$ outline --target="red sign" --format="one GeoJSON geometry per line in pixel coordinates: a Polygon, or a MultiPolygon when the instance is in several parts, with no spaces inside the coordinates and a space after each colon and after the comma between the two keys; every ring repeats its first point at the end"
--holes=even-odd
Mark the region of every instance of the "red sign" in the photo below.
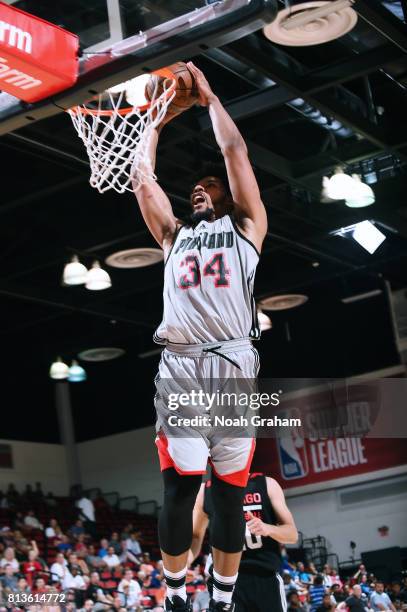
{"type": "Polygon", "coordinates": [[[257,440],[257,446],[251,471],[261,471],[275,478],[286,489],[330,481],[345,477],[364,474],[384,469],[407,464],[407,444],[404,438],[383,439],[379,438],[340,438],[311,440],[306,438],[294,438],[284,437],[279,439],[271,438],[261,438],[257,440]]]}
{"type": "Polygon", "coordinates": [[[0,2],[0,89],[20,99],[31,103],[52,95],[71,86],[76,82],[78,74],[78,56],[79,40],[77,36],[61,28],[14,7],[0,2]]]}

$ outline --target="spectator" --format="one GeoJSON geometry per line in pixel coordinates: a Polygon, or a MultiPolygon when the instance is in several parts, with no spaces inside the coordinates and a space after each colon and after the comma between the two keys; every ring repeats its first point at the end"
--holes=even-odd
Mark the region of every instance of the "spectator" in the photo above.
{"type": "Polygon", "coordinates": [[[91,599],[86,599],[82,608],[79,609],[78,612],[93,612],[95,604],[95,602],[91,599]]]}
{"type": "Polygon", "coordinates": [[[356,573],[354,574],[353,578],[357,580],[359,582],[362,575],[367,575],[367,573],[366,568],[364,564],[360,564],[358,569],[356,573]]]}
{"type": "Polygon", "coordinates": [[[7,593],[11,593],[17,590],[18,579],[13,570],[13,568],[10,564],[4,565],[4,574],[0,577],[0,581],[3,588],[7,593]]]}
{"type": "Polygon", "coordinates": [[[192,598],[192,612],[205,612],[209,609],[209,605],[210,597],[209,593],[206,589],[204,590],[196,590],[192,598]]]}
{"type": "Polygon", "coordinates": [[[68,536],[64,535],[61,535],[61,538],[57,545],[57,549],[62,552],[66,552],[72,550],[72,545],[70,541],[68,536]]]}
{"type": "Polygon", "coordinates": [[[102,538],[100,541],[100,548],[98,552],[99,557],[103,559],[108,553],[109,543],[107,539],[106,538],[102,538]]]}
{"type": "Polygon", "coordinates": [[[70,568],[70,571],[67,572],[63,578],[62,583],[62,589],[65,590],[71,589],[76,590],[76,589],[81,590],[86,590],[86,584],[84,579],[80,572],[80,568],[76,565],[72,565],[70,568]]]}
{"type": "Polygon", "coordinates": [[[28,556],[28,560],[29,561],[22,563],[22,570],[27,580],[27,582],[31,587],[33,583],[33,578],[35,574],[43,569],[42,564],[37,560],[38,554],[38,549],[33,549],[29,551],[28,556]]]}
{"type": "Polygon", "coordinates": [[[384,591],[384,586],[383,582],[377,581],[375,585],[375,591],[371,594],[370,599],[370,606],[374,612],[379,612],[387,610],[391,610],[394,612],[397,610],[391,601],[389,596],[384,591]]]}
{"type": "Polygon", "coordinates": [[[109,546],[108,549],[107,554],[102,558],[103,562],[108,568],[108,569],[113,570],[119,567],[120,565],[120,561],[119,557],[115,554],[114,549],[113,547],[109,546]]]}
{"type": "Polygon", "coordinates": [[[57,535],[57,531],[56,531],[59,527],[57,520],[55,518],[51,518],[53,519],[50,519],[48,527],[45,530],[45,536],[48,538],[55,538],[57,535]]]}
{"type": "Polygon", "coordinates": [[[153,572],[154,568],[152,564],[151,565],[151,561],[149,553],[144,553],[141,560],[140,570],[146,574],[148,576],[153,572]]]}
{"type": "Polygon", "coordinates": [[[34,586],[32,589],[32,594],[42,594],[47,592],[47,586],[44,579],[40,577],[35,580],[34,586]]]}
{"type": "Polygon", "coordinates": [[[15,552],[14,548],[9,546],[5,549],[4,553],[4,557],[0,560],[0,573],[6,566],[7,565],[11,565],[12,569],[15,574],[19,572],[19,563],[15,557],[15,552]]]}
{"type": "Polygon", "coordinates": [[[134,530],[132,522],[126,525],[121,534],[121,540],[127,540],[130,536],[130,535],[134,530]]]}
{"type": "Polygon", "coordinates": [[[322,577],[323,575],[323,583],[325,587],[330,588],[334,582],[332,578],[332,571],[331,567],[327,564],[325,564],[323,568],[322,577]]]}
{"type": "Polygon", "coordinates": [[[58,504],[58,503],[54,496],[52,492],[49,492],[45,498],[44,499],[45,504],[49,507],[51,508],[55,508],[58,504]]]}
{"type": "Polygon", "coordinates": [[[34,492],[31,485],[27,483],[25,491],[22,494],[22,496],[24,500],[24,502],[30,505],[31,505],[34,499],[34,492]]]}
{"type": "Polygon", "coordinates": [[[352,590],[352,594],[343,602],[339,603],[337,610],[342,610],[347,608],[349,612],[367,612],[367,602],[366,598],[363,598],[363,594],[360,585],[355,584],[352,590]]]}
{"type": "Polygon", "coordinates": [[[83,522],[86,533],[89,533],[94,539],[96,536],[96,532],[95,511],[93,502],[83,493],[76,502],[76,506],[79,510],[79,517],[83,522]]]}
{"type": "Polygon", "coordinates": [[[113,601],[111,605],[111,608],[112,612],[126,612],[126,609],[122,604],[121,598],[119,596],[115,596],[114,598],[113,596],[113,601]]]}
{"type": "Polygon", "coordinates": [[[294,573],[294,577],[295,581],[302,585],[306,587],[310,585],[312,581],[311,579],[311,575],[307,572],[306,573],[304,565],[302,562],[298,562],[297,565],[296,570],[294,573]]]}
{"type": "Polygon", "coordinates": [[[401,588],[401,584],[398,580],[391,582],[391,586],[388,592],[391,601],[396,609],[396,610],[400,610],[406,608],[407,602],[407,595],[401,588]]]}
{"type": "Polygon", "coordinates": [[[18,578],[17,588],[15,592],[20,595],[27,594],[29,594],[31,591],[30,587],[29,587],[26,579],[24,578],[18,578]]]}
{"type": "Polygon", "coordinates": [[[328,593],[324,593],[321,605],[316,608],[316,612],[331,612],[335,609],[335,605],[333,604],[331,600],[331,595],[328,593]]]}
{"type": "Polygon", "coordinates": [[[331,590],[331,595],[335,603],[338,604],[346,599],[346,595],[342,588],[342,586],[336,583],[332,585],[331,590]]]}
{"type": "Polygon", "coordinates": [[[98,572],[95,571],[90,574],[90,581],[85,591],[85,599],[91,599],[95,602],[94,612],[106,609],[106,605],[109,606],[113,603],[113,598],[108,594],[106,594],[100,585],[100,577],[98,572]]]}
{"type": "MultiPolygon", "coordinates": [[[[160,588],[164,579],[163,567],[163,563],[161,560],[156,563],[156,566],[151,573],[150,588],[160,588]]],[[[202,579],[198,582],[203,582],[203,578],[204,577],[200,576],[198,577],[202,579]]]]}
{"type": "Polygon", "coordinates": [[[109,545],[114,548],[114,550],[115,554],[120,555],[122,551],[122,548],[118,532],[113,532],[110,540],[109,545]]]}
{"type": "Polygon", "coordinates": [[[360,584],[362,592],[365,595],[369,598],[372,591],[372,590],[368,582],[368,577],[366,573],[365,573],[361,575],[360,580],[360,584]]]}
{"type": "Polygon", "coordinates": [[[139,564],[138,557],[142,554],[142,550],[139,542],[137,537],[137,533],[136,532],[132,532],[129,537],[125,540],[125,545],[127,553],[129,553],[133,559],[134,557],[139,564]]]}
{"type": "Polygon", "coordinates": [[[79,535],[84,535],[85,531],[82,520],[78,519],[75,523],[68,531],[68,532],[72,538],[77,539],[79,535]]]}
{"type": "Polygon", "coordinates": [[[88,546],[87,555],[86,554],[85,560],[88,566],[95,569],[99,567],[103,564],[102,562],[102,558],[98,555],[96,555],[95,546],[92,544],[88,546]]]}
{"type": "Polygon", "coordinates": [[[42,531],[44,528],[43,526],[35,516],[34,512],[33,510],[29,510],[24,518],[24,524],[26,528],[31,529],[37,529],[42,531]]]}
{"type": "Polygon", "coordinates": [[[298,591],[299,587],[294,581],[289,571],[290,570],[284,570],[283,575],[283,577],[284,589],[287,597],[288,593],[293,591],[296,592],[298,591]]]}
{"type": "Polygon", "coordinates": [[[79,557],[77,553],[72,553],[69,555],[68,562],[68,568],[71,572],[71,568],[75,566],[79,567],[79,569],[82,575],[89,575],[89,569],[86,563],[83,559],[79,557]]]}
{"type": "Polygon", "coordinates": [[[123,578],[120,582],[118,586],[118,592],[121,599],[122,605],[126,608],[137,608],[140,606],[141,588],[139,584],[133,577],[133,573],[131,569],[127,569],[124,573],[123,578]]]}
{"type": "Polygon", "coordinates": [[[287,612],[306,612],[305,608],[301,603],[298,592],[296,591],[289,591],[287,595],[287,604],[288,602],[287,612]]]}
{"type": "Polygon", "coordinates": [[[82,552],[86,554],[87,550],[87,547],[85,542],[86,536],[85,534],[80,534],[77,539],[77,541],[74,548],[77,553],[82,553],[82,552]]]}
{"type": "Polygon", "coordinates": [[[13,507],[18,501],[20,497],[20,495],[16,489],[13,483],[10,483],[7,490],[6,495],[8,502],[9,507],[13,507]]]}
{"type": "Polygon", "coordinates": [[[13,529],[16,530],[23,530],[25,526],[24,523],[24,518],[22,512],[17,512],[14,519],[13,524],[13,529]]]}
{"type": "Polygon", "coordinates": [[[313,585],[310,586],[309,590],[310,600],[310,604],[311,612],[314,612],[318,607],[322,605],[323,600],[326,590],[326,589],[323,583],[324,579],[322,575],[319,574],[315,577],[313,585]]]}
{"type": "Polygon", "coordinates": [[[51,566],[50,570],[52,582],[62,582],[67,572],[69,572],[67,565],[66,559],[62,553],[58,553],[56,556],[55,561],[51,566]]]}

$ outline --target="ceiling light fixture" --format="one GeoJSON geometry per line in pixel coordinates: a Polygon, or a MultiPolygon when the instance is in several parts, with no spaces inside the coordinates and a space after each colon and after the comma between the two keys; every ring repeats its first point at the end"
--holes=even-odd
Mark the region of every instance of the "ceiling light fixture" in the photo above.
{"type": "Polygon", "coordinates": [[[358,208],[365,207],[371,205],[375,202],[375,195],[371,187],[367,184],[362,181],[360,175],[356,174],[352,174],[352,178],[354,182],[354,191],[350,197],[348,196],[345,200],[346,206],[353,208],[358,208]]]}
{"type": "Polygon", "coordinates": [[[83,284],[86,282],[87,270],[86,266],[79,262],[79,259],[77,255],[73,255],[71,261],[65,265],[63,273],[63,284],[69,286],[73,286],[83,284]]]}
{"type": "Polygon", "coordinates": [[[89,290],[104,290],[111,287],[112,283],[109,274],[103,269],[101,267],[99,262],[95,261],[92,266],[92,267],[87,273],[85,288],[89,290]]]}
{"type": "Polygon", "coordinates": [[[258,319],[259,324],[261,332],[269,331],[272,327],[272,323],[271,318],[267,315],[258,307],[257,311],[258,319]]]}
{"type": "Polygon", "coordinates": [[[70,368],[69,369],[68,381],[71,382],[81,382],[86,380],[87,376],[86,372],[82,366],[80,366],[76,360],[73,360],[70,368]]]}
{"type": "Polygon", "coordinates": [[[355,191],[355,182],[353,178],[347,174],[344,173],[342,167],[337,167],[334,174],[331,178],[323,177],[323,195],[332,200],[346,200],[347,198],[351,198],[355,191]]]}
{"type": "Polygon", "coordinates": [[[366,250],[371,254],[373,254],[386,238],[386,235],[381,232],[371,221],[365,219],[365,221],[348,226],[331,232],[331,235],[346,237],[351,237],[366,250]]]}
{"type": "Polygon", "coordinates": [[[62,357],[57,357],[56,361],[52,364],[49,371],[49,375],[51,379],[56,380],[63,380],[68,378],[69,374],[69,368],[67,364],[63,362],[62,357]]]}

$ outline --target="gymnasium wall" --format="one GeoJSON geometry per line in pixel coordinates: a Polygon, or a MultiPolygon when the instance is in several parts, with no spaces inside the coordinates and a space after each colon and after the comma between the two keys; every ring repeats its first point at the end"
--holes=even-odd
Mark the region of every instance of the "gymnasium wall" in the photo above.
{"type": "Polygon", "coordinates": [[[155,438],[155,430],[153,426],[84,442],[77,444],[84,488],[99,487],[105,492],[114,491],[119,492],[121,496],[137,495],[141,501],[156,500],[161,504],[162,491],[157,452],[154,442],[155,438]]]}
{"type": "Polygon", "coordinates": [[[52,444],[28,442],[0,440],[0,444],[6,444],[11,446],[12,460],[12,468],[0,467],[0,489],[4,491],[11,482],[15,484],[18,490],[23,490],[28,483],[32,485],[39,480],[43,485],[43,489],[45,493],[51,491],[56,495],[66,495],[68,491],[67,471],[66,467],[65,450],[63,446],[58,444],[52,444]]]}
{"type": "Polygon", "coordinates": [[[351,539],[358,545],[355,552],[357,558],[366,551],[388,548],[394,546],[407,547],[407,531],[405,527],[405,518],[407,514],[407,467],[405,475],[371,482],[368,487],[361,478],[359,486],[316,492],[288,498],[288,505],[294,516],[298,527],[306,537],[313,537],[319,534],[327,538],[329,551],[337,553],[340,561],[348,561],[351,553],[350,544],[351,539]],[[350,499],[349,491],[357,501],[346,509],[343,506],[343,492],[350,499]],[[385,525],[390,528],[386,537],[380,535],[378,528],[385,525]],[[382,490],[383,497],[379,497],[382,490]]]}

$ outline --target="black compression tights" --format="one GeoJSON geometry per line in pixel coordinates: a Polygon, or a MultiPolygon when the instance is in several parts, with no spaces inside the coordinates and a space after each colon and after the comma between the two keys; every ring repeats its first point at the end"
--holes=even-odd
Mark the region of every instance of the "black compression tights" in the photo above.
{"type": "Polygon", "coordinates": [[[164,487],[164,501],[160,514],[158,524],[158,532],[161,549],[169,555],[176,556],[181,554],[189,550],[192,540],[192,515],[195,502],[202,480],[201,475],[182,476],[178,474],[174,468],[170,468],[163,471],[164,487]]]}

